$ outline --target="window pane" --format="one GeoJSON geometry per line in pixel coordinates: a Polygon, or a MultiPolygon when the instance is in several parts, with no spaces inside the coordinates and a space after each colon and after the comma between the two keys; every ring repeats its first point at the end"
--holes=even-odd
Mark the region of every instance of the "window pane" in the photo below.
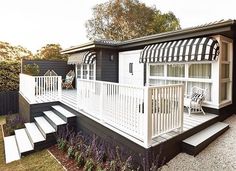
{"type": "Polygon", "coordinates": [[[149,79],[149,83],[151,86],[156,85],[165,85],[165,80],[153,79],[149,79]]]}
{"type": "Polygon", "coordinates": [[[150,65],[150,76],[164,76],[164,65],[150,65]]]}
{"type": "Polygon", "coordinates": [[[196,86],[203,89],[206,89],[206,99],[204,100],[211,101],[211,90],[212,84],[210,83],[196,82],[187,82],[187,94],[191,95],[189,94],[191,94],[192,87],[196,86]]]}
{"type": "Polygon", "coordinates": [[[221,78],[229,78],[229,64],[222,64],[221,67],[221,78]]]}
{"type": "Polygon", "coordinates": [[[83,79],[87,79],[87,65],[85,63],[83,66],[83,79]]]}
{"type": "Polygon", "coordinates": [[[77,78],[81,78],[81,65],[79,63],[77,66],[77,78]]]}
{"type": "Polygon", "coordinates": [[[191,64],[189,68],[189,78],[201,78],[210,79],[211,77],[211,64],[191,64]]]}
{"type": "Polygon", "coordinates": [[[183,64],[175,64],[171,65],[167,65],[167,76],[170,77],[184,77],[185,69],[185,65],[183,64]]]}
{"type": "Polygon", "coordinates": [[[228,61],[229,57],[228,59],[228,53],[229,55],[228,50],[228,44],[224,42],[222,42],[222,61],[228,61]]]}
{"type": "Polygon", "coordinates": [[[90,80],[94,80],[94,64],[90,64],[89,67],[89,78],[90,80]]]}
{"type": "Polygon", "coordinates": [[[228,92],[228,86],[227,85],[229,84],[225,83],[221,83],[221,101],[226,100],[229,98],[227,97],[228,95],[227,96],[228,92]]]}

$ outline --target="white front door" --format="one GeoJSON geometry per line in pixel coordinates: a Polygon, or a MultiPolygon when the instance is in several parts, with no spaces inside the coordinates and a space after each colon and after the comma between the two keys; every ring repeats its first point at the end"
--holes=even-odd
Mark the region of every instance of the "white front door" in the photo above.
{"type": "Polygon", "coordinates": [[[142,50],[137,50],[133,51],[119,52],[119,83],[124,84],[134,85],[139,86],[143,86],[144,84],[144,65],[143,63],[139,63],[139,59],[141,51],[142,50]]]}

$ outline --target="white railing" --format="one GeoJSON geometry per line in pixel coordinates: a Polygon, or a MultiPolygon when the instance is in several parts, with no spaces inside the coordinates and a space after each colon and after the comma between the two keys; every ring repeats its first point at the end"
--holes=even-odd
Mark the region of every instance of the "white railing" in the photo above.
{"type": "Polygon", "coordinates": [[[40,101],[44,102],[55,101],[59,101],[61,98],[61,90],[62,92],[61,83],[62,83],[61,76],[32,76],[24,74],[20,74],[20,92],[28,99],[30,103],[40,102],[40,101]]]}
{"type": "Polygon", "coordinates": [[[123,85],[116,83],[98,81],[84,80],[77,79],[77,86],[78,108],[83,111],[99,120],[136,139],[140,142],[139,144],[147,148],[151,146],[153,139],[160,135],[176,129],[182,130],[183,126],[183,85],[172,85],[152,87],[139,87],[127,85],[123,85]]]}

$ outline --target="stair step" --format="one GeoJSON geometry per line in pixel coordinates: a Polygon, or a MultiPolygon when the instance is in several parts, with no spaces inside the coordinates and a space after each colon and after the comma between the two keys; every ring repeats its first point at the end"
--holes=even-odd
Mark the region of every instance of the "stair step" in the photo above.
{"type": "Polygon", "coordinates": [[[19,153],[16,141],[14,134],[13,136],[4,137],[4,143],[5,155],[6,163],[9,163],[13,161],[21,159],[20,158],[20,153],[19,153]]]}
{"type": "Polygon", "coordinates": [[[35,123],[25,123],[25,125],[27,132],[29,135],[32,141],[32,143],[36,143],[41,142],[46,140],[38,128],[35,123]]]}
{"type": "Polygon", "coordinates": [[[44,111],[43,113],[57,126],[61,125],[66,124],[66,122],[56,114],[52,111],[44,111]]]}
{"type": "Polygon", "coordinates": [[[75,115],[67,110],[61,106],[59,105],[54,105],[56,106],[52,106],[52,107],[66,117],[66,118],[75,117],[75,115]]]}
{"type": "Polygon", "coordinates": [[[201,131],[186,139],[182,141],[182,143],[183,151],[191,155],[196,155],[200,152],[208,145],[229,128],[229,125],[225,123],[219,122],[216,123],[201,131]]]}
{"type": "Polygon", "coordinates": [[[24,128],[16,130],[15,131],[16,141],[18,145],[19,152],[22,154],[33,150],[33,147],[28,136],[26,132],[26,129],[24,128]]]}
{"type": "Polygon", "coordinates": [[[34,118],[36,122],[36,123],[39,127],[39,128],[42,132],[45,138],[46,138],[46,134],[54,133],[56,131],[48,121],[42,116],[38,117],[36,117],[34,118]]]}

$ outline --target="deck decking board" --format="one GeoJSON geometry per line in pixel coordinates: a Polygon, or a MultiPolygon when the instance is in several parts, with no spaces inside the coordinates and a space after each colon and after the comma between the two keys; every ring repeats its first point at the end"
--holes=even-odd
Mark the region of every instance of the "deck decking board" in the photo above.
{"type": "MultiPolygon", "coordinates": [[[[198,126],[218,116],[217,115],[206,113],[208,114],[204,115],[201,113],[194,114],[194,113],[189,116],[188,113],[184,113],[183,124],[183,132],[193,129],[198,126]]],[[[77,111],[78,111],[78,108],[77,103],[78,105],[77,96],[77,92],[74,88],[74,90],[63,90],[62,92],[62,96],[61,103],[77,111]]],[[[153,140],[153,144],[157,145],[157,144],[172,138],[182,133],[176,131],[172,131],[171,133],[164,134],[154,139],[153,140]]],[[[45,98],[40,100],[44,101],[46,101],[49,99],[45,98]]]]}

